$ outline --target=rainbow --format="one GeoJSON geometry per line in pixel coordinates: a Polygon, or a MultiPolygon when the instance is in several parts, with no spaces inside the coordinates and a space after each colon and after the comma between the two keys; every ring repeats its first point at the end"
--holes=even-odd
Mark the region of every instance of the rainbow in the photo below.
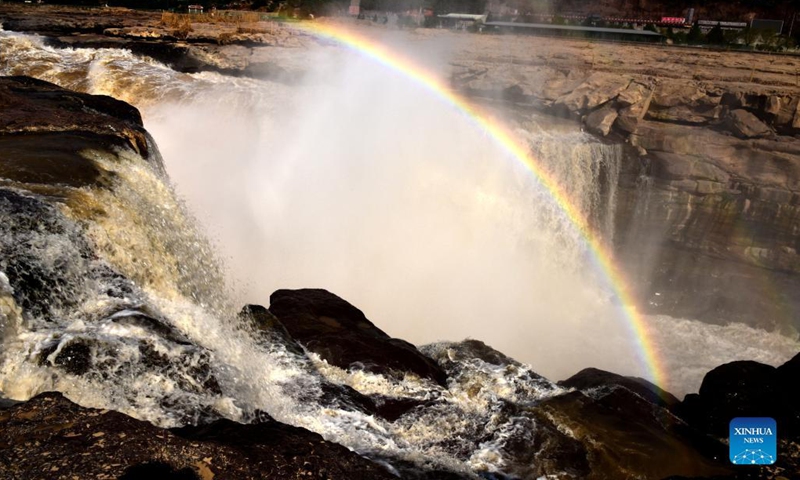
{"type": "Polygon", "coordinates": [[[483,114],[453,91],[436,76],[408,58],[365,36],[359,34],[341,25],[336,25],[326,22],[300,22],[295,27],[305,33],[340,44],[393,70],[422,87],[472,119],[479,128],[532,173],[549,193],[586,242],[598,267],[607,278],[613,291],[620,301],[622,313],[632,336],[635,340],[640,362],[644,365],[652,382],[662,387],[666,386],[667,376],[644,318],[638,312],[628,283],[614,260],[613,255],[590,226],[588,219],[573,203],[565,191],[558,183],[529,152],[529,147],[517,140],[507,127],[483,114]]]}

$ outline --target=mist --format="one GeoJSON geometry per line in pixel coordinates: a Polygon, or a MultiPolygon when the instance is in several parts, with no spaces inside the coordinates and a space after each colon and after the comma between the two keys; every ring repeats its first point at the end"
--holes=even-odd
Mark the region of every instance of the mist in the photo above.
{"type": "MultiPolygon", "coordinates": [[[[246,90],[221,82],[203,98],[164,104],[147,111],[147,125],[159,144],[172,179],[221,249],[239,301],[268,305],[269,293],[279,288],[324,287],[360,307],[371,320],[388,333],[418,344],[475,337],[557,379],[590,365],[643,376],[619,308],[613,304],[611,291],[587,260],[585,245],[535,177],[477,127],[473,120],[402,75],[354,53],[322,47],[305,67],[310,70],[302,84],[252,83],[246,90]]],[[[518,130],[536,149],[550,155],[553,168],[571,176],[564,179],[591,204],[594,190],[589,138],[575,131],[518,130]]]]}

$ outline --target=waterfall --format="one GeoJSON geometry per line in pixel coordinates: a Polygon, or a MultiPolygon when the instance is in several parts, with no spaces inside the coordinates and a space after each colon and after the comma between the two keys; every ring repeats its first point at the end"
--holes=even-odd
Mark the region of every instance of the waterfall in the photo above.
{"type": "MultiPolygon", "coordinates": [[[[0,185],[0,394],[23,400],[45,390],[58,390],[82,405],[114,409],[166,427],[225,417],[248,423],[262,411],[379,460],[476,473],[513,471],[523,461],[514,456],[513,439],[539,429],[532,417],[508,415],[506,402],[533,402],[563,393],[561,388],[533,372],[560,379],[588,366],[634,375],[648,374],[634,359],[635,348],[605,278],[592,268],[585,243],[534,176],[477,129],[470,119],[381,67],[323,46],[307,82],[293,86],[208,73],[187,75],[121,50],[53,49],[36,37],[0,32],[0,75],[30,75],[84,92],[113,95],[137,105],[161,150],[171,181],[133,152],[82,152],[86,159],[115,175],[112,186],[80,189],[66,187],[58,194],[63,201],[17,186],[0,185]],[[452,380],[445,388],[419,379],[394,380],[360,371],[345,371],[259,335],[235,314],[242,302],[264,303],[275,288],[324,287],[355,303],[388,334],[426,345],[422,350],[447,368],[452,380]],[[324,400],[323,384],[349,385],[363,394],[429,401],[433,405],[391,422],[324,400]],[[470,354],[466,345],[439,341],[476,337],[527,364],[494,365],[470,354]]],[[[602,144],[580,131],[551,129],[544,118],[512,124],[533,153],[560,182],[610,245],[613,239],[621,147],[602,144]]],[[[656,319],[662,344],[675,348],[682,338],[705,338],[708,330],[686,319],[677,332],[664,319],[656,319]]],[[[706,351],[690,367],[695,389],[697,365],[720,360],[706,351]]],[[[714,331],[726,350],[742,332],[714,331]]],[[[795,347],[788,343],[779,347],[782,356],[795,347]]]]}
{"type": "Polygon", "coordinates": [[[533,155],[546,166],[547,170],[564,185],[567,195],[589,219],[596,234],[601,236],[603,243],[608,247],[613,246],[615,229],[614,218],[616,206],[618,182],[622,163],[622,146],[618,144],[606,144],[595,141],[582,134],[567,134],[549,135],[543,128],[537,135],[528,134],[532,144],[533,155]]]}

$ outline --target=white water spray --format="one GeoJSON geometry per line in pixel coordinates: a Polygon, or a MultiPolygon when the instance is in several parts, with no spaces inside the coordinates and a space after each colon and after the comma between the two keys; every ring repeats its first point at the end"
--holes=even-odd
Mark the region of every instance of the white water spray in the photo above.
{"type": "MultiPolygon", "coordinates": [[[[74,89],[113,95],[139,106],[165,157],[171,177],[221,249],[242,301],[262,303],[274,289],[320,285],[361,306],[388,333],[419,343],[465,337],[480,338],[554,378],[563,377],[589,365],[630,374],[646,374],[642,367],[631,362],[634,354],[619,312],[609,301],[608,287],[585,269],[584,246],[526,169],[516,164],[458,113],[420,88],[377,65],[331,47],[320,47],[307,67],[309,73],[303,85],[287,85],[209,74],[186,75],[120,50],[52,49],[34,37],[3,33],[3,74],[30,74],[74,89]]],[[[582,210],[593,214],[610,240],[614,184],[602,199],[598,180],[602,166],[613,180],[620,163],[614,148],[597,144],[588,137],[532,118],[518,134],[563,182],[582,210]]],[[[668,385],[678,392],[697,388],[697,383],[668,385]]],[[[773,364],[787,354],[776,354],[773,364]]]]}

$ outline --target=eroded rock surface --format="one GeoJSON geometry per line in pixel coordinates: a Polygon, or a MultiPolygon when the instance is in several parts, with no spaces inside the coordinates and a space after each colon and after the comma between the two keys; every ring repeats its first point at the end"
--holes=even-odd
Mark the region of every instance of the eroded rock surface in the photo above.
{"type": "Polygon", "coordinates": [[[305,47],[315,43],[314,39],[276,22],[263,21],[257,12],[248,12],[247,21],[218,21],[212,18],[208,21],[195,21],[189,24],[182,20],[165,20],[160,12],[112,8],[80,8],[45,5],[0,4],[0,23],[4,30],[44,35],[49,44],[60,47],[81,48],[122,48],[151,57],[183,72],[216,71],[231,75],[241,75],[290,82],[296,80],[306,70],[296,58],[304,55],[305,47]]]}
{"type": "Polygon", "coordinates": [[[344,300],[324,290],[318,289],[302,289],[298,290],[278,290],[271,295],[269,309],[281,322],[295,340],[330,363],[343,368],[359,368],[367,371],[402,376],[406,373],[411,373],[444,385],[447,376],[435,362],[421,353],[411,344],[403,340],[390,337],[368,320],[361,311],[344,300]]]}
{"type": "Polygon", "coordinates": [[[308,478],[347,479],[396,479],[381,467],[339,445],[325,441],[317,434],[263,417],[260,423],[248,425],[222,420],[204,426],[165,430],[116,412],[79,407],[59,394],[47,393],[0,411],[0,476],[8,480],[42,478],[57,479],[90,478],[175,478],[198,479],[227,478],[266,478],[285,479],[308,478]]]}
{"type": "Polygon", "coordinates": [[[128,148],[160,165],[160,159],[151,158],[147,134],[143,127],[140,114],[134,107],[110,97],[84,94],[63,89],[53,84],[28,77],[1,77],[0,82],[0,159],[0,177],[21,183],[62,184],[73,186],[87,186],[108,181],[107,174],[80,153],[89,150],[112,152],[118,148],[128,148]]]}
{"type": "Polygon", "coordinates": [[[798,57],[783,57],[779,63],[759,54],[701,51],[655,46],[618,46],[536,38],[487,36],[468,40],[452,65],[452,84],[466,94],[582,121],[589,132],[635,147],[628,150],[618,183],[615,242],[616,251],[637,290],[638,303],[651,312],[721,323],[738,322],[792,332],[800,327],[797,318],[786,313],[800,310],[800,179],[800,91],[793,76],[800,63],[798,57]]]}

